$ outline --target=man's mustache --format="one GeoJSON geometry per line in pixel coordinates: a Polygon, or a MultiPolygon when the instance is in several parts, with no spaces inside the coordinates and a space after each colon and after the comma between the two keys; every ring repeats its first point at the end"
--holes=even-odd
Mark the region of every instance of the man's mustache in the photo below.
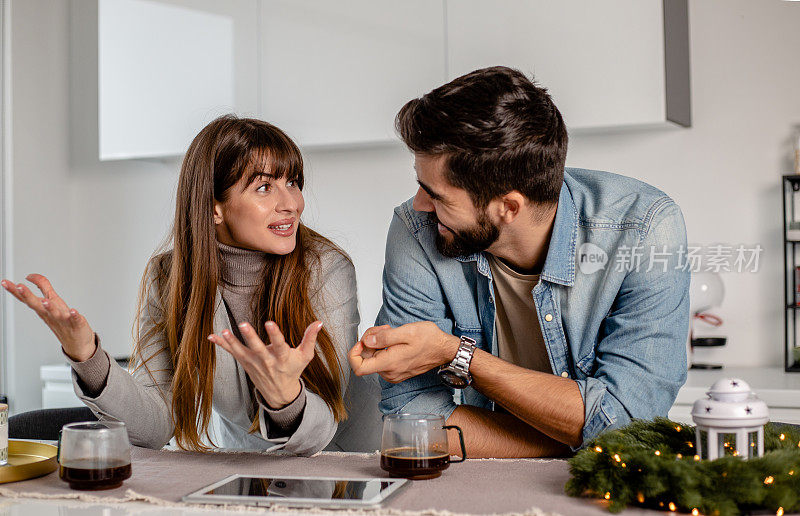
{"type": "Polygon", "coordinates": [[[441,222],[436,215],[434,211],[430,215],[430,216],[435,223],[440,224],[444,227],[449,231],[455,235],[457,235],[457,233],[450,227],[442,223],[441,222]]]}

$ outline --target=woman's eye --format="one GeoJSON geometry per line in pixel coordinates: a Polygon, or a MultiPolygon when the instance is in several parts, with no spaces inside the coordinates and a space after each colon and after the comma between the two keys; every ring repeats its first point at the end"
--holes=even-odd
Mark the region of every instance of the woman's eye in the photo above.
{"type": "Polygon", "coordinates": [[[267,183],[265,183],[261,185],[257,188],[258,193],[259,192],[265,192],[269,191],[269,189],[270,185],[267,183]]]}
{"type": "Polygon", "coordinates": [[[296,187],[298,183],[296,179],[295,180],[291,180],[287,181],[287,186],[296,187]]]}

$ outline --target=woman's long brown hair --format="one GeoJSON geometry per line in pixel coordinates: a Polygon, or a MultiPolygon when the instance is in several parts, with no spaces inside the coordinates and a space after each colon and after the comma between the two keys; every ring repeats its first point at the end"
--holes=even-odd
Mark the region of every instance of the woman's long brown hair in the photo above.
{"type": "MultiPolygon", "coordinates": [[[[270,174],[276,178],[294,179],[302,190],[303,184],[303,161],[299,150],[289,137],[278,128],[264,121],[225,115],[208,124],[193,140],[183,160],[177,192],[175,216],[170,238],[173,250],[156,255],[151,261],[141,283],[134,337],[136,342],[133,357],[137,368],[146,365],[155,355],[146,347],[148,340],[158,331],[165,335],[173,369],[171,410],[177,445],[183,449],[209,450],[202,437],[213,444],[209,434],[215,366],[215,345],[206,338],[214,332],[213,324],[216,296],[223,266],[218,249],[213,220],[214,201],[225,202],[234,186],[248,173],[248,183],[267,167],[270,174]],[[151,288],[157,288],[159,301],[164,313],[163,318],[145,332],[140,332],[139,322],[147,306],[151,288]]],[[[275,320],[291,347],[298,345],[307,326],[319,318],[312,308],[310,287],[312,271],[319,271],[321,254],[332,250],[346,256],[334,243],[300,223],[295,250],[285,255],[270,255],[264,270],[264,281],[254,297],[253,311],[258,321],[251,321],[265,343],[267,338],[263,322],[275,320]]],[[[337,422],[346,418],[340,365],[330,334],[323,328],[317,339],[317,354],[301,375],[307,389],[319,395],[327,403],[337,422]]],[[[250,406],[251,432],[259,431],[258,417],[250,406]]]]}

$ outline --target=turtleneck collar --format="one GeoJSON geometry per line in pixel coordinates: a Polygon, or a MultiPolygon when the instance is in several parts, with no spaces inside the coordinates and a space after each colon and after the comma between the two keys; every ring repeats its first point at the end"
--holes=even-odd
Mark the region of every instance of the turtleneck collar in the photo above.
{"type": "Polygon", "coordinates": [[[263,269],[267,259],[267,254],[263,252],[234,247],[218,242],[218,246],[220,251],[223,263],[222,272],[222,279],[224,283],[234,286],[247,287],[256,286],[262,282],[263,269]]]}

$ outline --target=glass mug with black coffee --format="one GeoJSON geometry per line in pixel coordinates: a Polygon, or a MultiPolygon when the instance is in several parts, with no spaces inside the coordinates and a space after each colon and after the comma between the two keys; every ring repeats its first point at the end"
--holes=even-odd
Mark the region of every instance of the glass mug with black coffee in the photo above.
{"type": "Polygon", "coordinates": [[[123,481],[131,477],[131,467],[130,444],[124,422],[97,421],[66,424],[62,429],[59,441],[59,450],[58,457],[60,465],[59,474],[60,478],[69,484],[72,489],[85,490],[111,489],[121,486],[123,481]]]}
{"type": "Polygon", "coordinates": [[[435,478],[452,463],[462,462],[467,458],[462,432],[459,427],[445,424],[444,418],[440,415],[426,414],[390,414],[384,415],[380,462],[381,468],[394,477],[403,477],[416,480],[435,478]],[[458,431],[462,458],[458,460],[450,460],[447,431],[451,429],[458,431]]]}

